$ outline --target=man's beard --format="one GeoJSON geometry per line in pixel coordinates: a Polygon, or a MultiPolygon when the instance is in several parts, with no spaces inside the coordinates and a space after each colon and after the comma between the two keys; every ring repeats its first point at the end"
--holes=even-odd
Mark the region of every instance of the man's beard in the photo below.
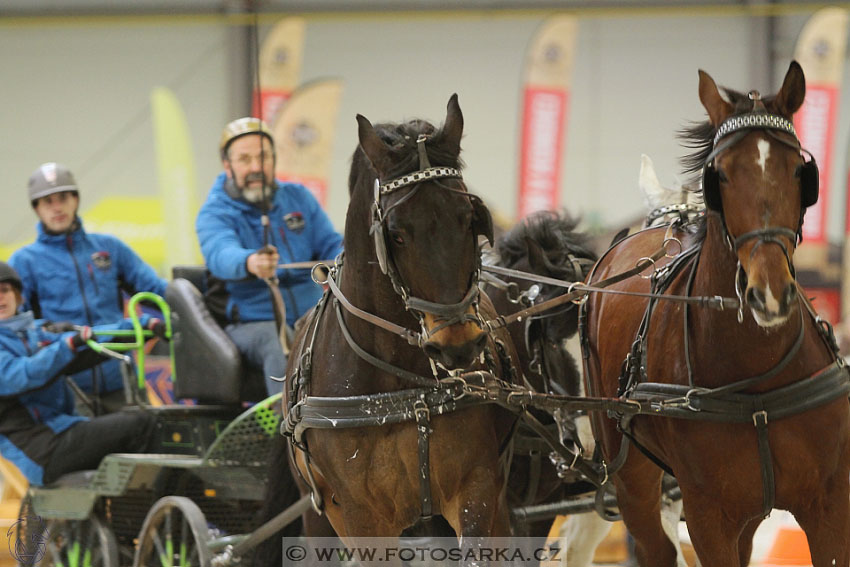
{"type": "Polygon", "coordinates": [[[243,199],[250,203],[255,204],[263,202],[268,195],[269,199],[274,192],[273,188],[268,186],[265,182],[265,176],[261,173],[251,173],[245,176],[244,187],[241,192],[243,199]],[[249,184],[254,181],[260,181],[264,183],[264,186],[260,187],[250,187],[249,184]]]}

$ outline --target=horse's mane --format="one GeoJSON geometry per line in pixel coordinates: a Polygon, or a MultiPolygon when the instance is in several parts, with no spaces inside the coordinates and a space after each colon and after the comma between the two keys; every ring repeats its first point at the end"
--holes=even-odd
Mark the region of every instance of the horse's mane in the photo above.
{"type": "Polygon", "coordinates": [[[568,253],[595,261],[597,257],[590,245],[590,238],[585,234],[575,230],[579,222],[565,213],[550,211],[540,211],[530,215],[516,226],[499,238],[496,244],[496,250],[504,265],[513,266],[528,255],[528,240],[536,241],[547,254],[554,252],[559,253],[557,257],[565,262],[559,262],[554,266],[564,273],[570,273],[573,266],[565,259],[568,253]]]}
{"type": "MultiPolygon", "coordinates": [[[[429,161],[432,166],[442,166],[462,169],[464,164],[460,158],[450,149],[446,147],[446,138],[442,127],[438,130],[429,122],[419,119],[414,119],[401,123],[382,123],[374,125],[375,132],[390,147],[394,160],[393,168],[383,174],[390,180],[420,169],[418,151],[416,140],[421,133],[428,136],[426,147],[429,161]]],[[[369,171],[374,172],[372,165],[359,144],[352,155],[352,165],[349,177],[349,191],[353,191],[360,172],[369,171]]]]}

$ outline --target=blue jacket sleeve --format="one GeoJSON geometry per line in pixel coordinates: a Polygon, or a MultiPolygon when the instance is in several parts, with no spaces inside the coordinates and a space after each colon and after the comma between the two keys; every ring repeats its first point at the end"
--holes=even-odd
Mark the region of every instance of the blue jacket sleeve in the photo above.
{"type": "Polygon", "coordinates": [[[147,264],[128,246],[120,240],[115,239],[116,248],[119,258],[119,271],[125,282],[132,286],[137,292],[146,291],[155,293],[161,296],[164,296],[167,283],[164,279],[160,278],[152,268],[147,264]]]}
{"type": "Polygon", "coordinates": [[[74,355],[65,342],[66,338],[74,334],[68,333],[55,342],[41,349],[31,356],[20,355],[0,346],[0,395],[8,396],[18,394],[43,385],[73,359],[74,355]]]}
{"type": "Polygon", "coordinates": [[[208,268],[214,276],[227,280],[241,280],[250,277],[246,264],[247,258],[257,250],[244,248],[233,225],[233,216],[213,210],[210,206],[206,205],[200,211],[196,220],[196,230],[202,253],[208,268]]]}
{"type": "Polygon", "coordinates": [[[321,207],[316,199],[312,195],[308,193],[308,197],[310,202],[310,225],[314,227],[312,235],[312,245],[315,255],[314,260],[334,259],[342,250],[342,237],[334,228],[327,214],[321,207]]]}

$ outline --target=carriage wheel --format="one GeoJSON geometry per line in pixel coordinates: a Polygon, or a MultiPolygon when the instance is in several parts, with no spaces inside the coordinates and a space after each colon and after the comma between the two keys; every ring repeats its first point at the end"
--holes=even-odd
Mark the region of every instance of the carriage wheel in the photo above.
{"type": "Polygon", "coordinates": [[[47,566],[114,567],[119,567],[119,553],[116,539],[111,529],[93,512],[89,517],[83,520],[67,520],[57,519],[49,521],[47,525],[47,538],[45,556],[41,565],[47,566]]]}
{"type": "Polygon", "coordinates": [[[16,529],[15,556],[23,564],[27,563],[48,566],[111,567],[119,567],[119,555],[117,542],[111,529],[94,511],[86,518],[81,520],[51,519],[46,522],[32,510],[32,499],[28,493],[22,500],[16,529]]]}
{"type": "Polygon", "coordinates": [[[134,567],[209,567],[212,554],[208,547],[208,527],[203,513],[193,501],[185,497],[177,496],[167,496],[158,500],[148,513],[144,521],[140,534],[134,563],[134,567]]]}

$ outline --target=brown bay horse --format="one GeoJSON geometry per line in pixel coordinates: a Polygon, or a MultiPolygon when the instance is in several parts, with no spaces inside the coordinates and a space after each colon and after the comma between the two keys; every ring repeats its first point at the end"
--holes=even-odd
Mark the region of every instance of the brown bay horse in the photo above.
{"type": "Polygon", "coordinates": [[[649,299],[610,294],[591,294],[585,305],[586,323],[582,331],[588,392],[591,396],[622,397],[657,412],[592,413],[594,433],[612,472],[621,514],[634,539],[640,565],[675,566],[675,551],[663,531],[658,509],[662,470],[653,461],[670,469],[680,484],[690,536],[703,567],[748,564],[754,531],[772,508],[790,510],[806,533],[815,567],[850,564],[850,408],[847,371],[838,359],[829,327],[817,319],[794,279],[793,257],[805,209],[817,200],[817,171],[814,162],[806,159],[790,120],[805,98],[805,82],[801,67],[793,61],[777,94],[763,99],[755,90],[746,95],[725,88],[725,100],[711,77],[700,70],[699,96],[710,120],[684,131],[694,152],[686,162],[693,173],[704,170],[703,189],[709,210],[697,235],[648,229],[627,237],[604,254],[589,279],[589,284],[630,269],[665,246],[674,258],[657,260],[653,279],[629,278],[608,288],[617,291],[664,293],[668,299],[649,299]],[[739,297],[740,309],[712,310],[669,298],[739,297]],[[681,240],[682,254],[668,239],[668,235],[681,240]]]}
{"type": "MultiPolygon", "coordinates": [[[[347,542],[366,537],[395,537],[424,517],[442,515],[458,536],[508,536],[510,528],[504,492],[506,461],[504,454],[515,417],[491,404],[468,404],[459,387],[470,375],[458,375],[457,369],[483,369],[508,379],[513,347],[506,331],[491,335],[482,331],[482,320],[496,316],[488,299],[477,291],[480,269],[479,235],[492,239],[492,221],[482,202],[467,191],[461,177],[460,144],[464,121],[455,95],[449,100],[446,121],[440,129],[422,120],[374,125],[359,115],[359,145],[352,159],[349,206],[344,237],[345,252],[341,265],[332,271],[332,292],[300,326],[290,358],[285,394],[296,472],[303,487],[310,487],[331,527],[347,542]],[[324,406],[310,406],[314,400],[324,400],[324,406]],[[358,401],[353,410],[346,400],[358,401]]],[[[312,511],[304,516],[306,534],[318,534],[317,516],[312,511]]]]}

